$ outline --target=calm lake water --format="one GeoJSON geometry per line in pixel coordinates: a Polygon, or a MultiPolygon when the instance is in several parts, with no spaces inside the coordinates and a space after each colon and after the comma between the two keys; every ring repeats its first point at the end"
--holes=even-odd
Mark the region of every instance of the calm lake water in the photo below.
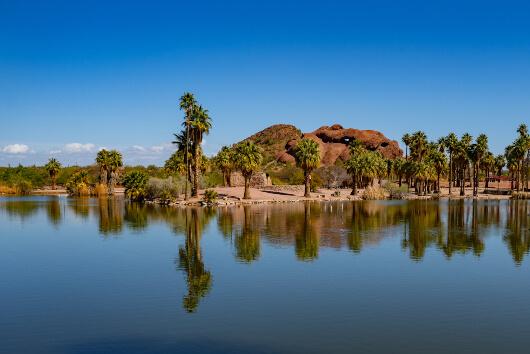
{"type": "Polygon", "coordinates": [[[131,204],[119,199],[74,199],[62,197],[32,197],[0,199],[0,353],[421,353],[528,353],[530,349],[530,204],[526,201],[486,201],[342,202],[183,209],[131,204]]]}

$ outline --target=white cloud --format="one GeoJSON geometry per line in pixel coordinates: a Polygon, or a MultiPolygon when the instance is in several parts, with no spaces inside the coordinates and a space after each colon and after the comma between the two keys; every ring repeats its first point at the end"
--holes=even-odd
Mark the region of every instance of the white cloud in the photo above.
{"type": "Polygon", "coordinates": [[[49,153],[50,155],[57,154],[61,154],[62,152],[62,150],[50,150],[49,153]]]}
{"type": "Polygon", "coordinates": [[[157,152],[158,153],[163,151],[164,150],[164,146],[153,146],[150,148],[153,152],[157,152]]]}
{"type": "Polygon", "coordinates": [[[132,148],[134,150],[138,151],[142,151],[142,152],[146,150],[145,147],[137,145],[133,145],[132,148]]]}
{"type": "Polygon", "coordinates": [[[69,153],[71,153],[90,152],[94,150],[95,146],[94,144],[90,143],[85,144],[77,143],[69,143],[64,146],[64,150],[69,153]]]}
{"type": "Polygon", "coordinates": [[[30,147],[24,144],[12,144],[5,146],[2,150],[3,152],[9,154],[22,154],[30,152],[30,147]]]}

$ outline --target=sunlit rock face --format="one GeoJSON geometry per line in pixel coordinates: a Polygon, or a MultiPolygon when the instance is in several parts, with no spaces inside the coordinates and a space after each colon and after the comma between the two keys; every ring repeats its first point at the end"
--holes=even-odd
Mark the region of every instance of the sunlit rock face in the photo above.
{"type": "Polygon", "coordinates": [[[252,140],[256,143],[261,146],[264,151],[266,160],[275,160],[285,163],[295,163],[294,152],[296,145],[300,139],[305,138],[311,139],[317,142],[320,148],[321,160],[321,165],[332,165],[339,161],[344,161],[348,159],[350,155],[348,145],[354,140],[361,140],[368,150],[381,152],[385,158],[394,158],[402,156],[403,152],[396,141],[388,138],[379,131],[371,130],[363,130],[348,128],[344,128],[340,125],[336,124],[331,126],[323,126],[312,132],[306,133],[301,133],[299,129],[291,125],[280,124],[271,126],[244,140],[252,140]]]}

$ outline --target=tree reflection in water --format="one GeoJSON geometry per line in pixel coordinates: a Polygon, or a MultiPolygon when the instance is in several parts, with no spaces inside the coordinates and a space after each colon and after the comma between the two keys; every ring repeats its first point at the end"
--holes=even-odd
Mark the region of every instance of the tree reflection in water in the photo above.
{"type": "Polygon", "coordinates": [[[188,292],[183,299],[183,306],[186,311],[191,312],[195,312],[199,304],[200,299],[207,295],[211,288],[212,284],[212,276],[210,272],[206,270],[202,259],[201,246],[201,237],[205,227],[213,215],[211,209],[195,208],[187,208],[182,210],[185,214],[186,228],[185,226],[186,234],[185,246],[179,248],[179,254],[177,263],[178,269],[185,272],[188,292]]]}
{"type": "Polygon", "coordinates": [[[530,251],[530,213],[529,202],[522,200],[514,200],[508,207],[505,232],[503,238],[509,249],[514,261],[517,265],[521,264],[524,258],[530,251]]]}
{"type": "Polygon", "coordinates": [[[302,261],[311,261],[318,258],[319,248],[319,233],[315,225],[319,220],[320,212],[319,203],[304,202],[304,211],[302,231],[295,234],[295,252],[298,259],[302,261]]]}
{"type": "Polygon", "coordinates": [[[124,205],[122,200],[117,198],[109,197],[103,197],[98,199],[99,221],[99,229],[101,234],[105,236],[111,234],[115,235],[120,234],[122,230],[124,217],[123,210],[124,205]]]}

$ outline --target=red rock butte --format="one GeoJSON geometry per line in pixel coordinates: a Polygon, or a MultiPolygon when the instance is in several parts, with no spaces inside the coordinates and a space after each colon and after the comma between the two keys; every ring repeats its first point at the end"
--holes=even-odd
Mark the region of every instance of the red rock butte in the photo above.
{"type": "Polygon", "coordinates": [[[295,163],[294,150],[299,140],[303,138],[308,138],[315,141],[320,145],[321,165],[332,165],[339,161],[345,161],[349,158],[350,154],[348,146],[353,140],[360,140],[368,150],[381,152],[384,157],[392,159],[403,156],[403,151],[401,150],[397,141],[391,140],[378,131],[372,130],[363,130],[348,128],[343,128],[340,124],[335,124],[331,126],[323,126],[312,132],[308,133],[303,133],[293,125],[279,124],[268,127],[244,140],[251,140],[262,147],[264,151],[266,160],[270,160],[274,159],[280,162],[287,163],[295,163]]]}

